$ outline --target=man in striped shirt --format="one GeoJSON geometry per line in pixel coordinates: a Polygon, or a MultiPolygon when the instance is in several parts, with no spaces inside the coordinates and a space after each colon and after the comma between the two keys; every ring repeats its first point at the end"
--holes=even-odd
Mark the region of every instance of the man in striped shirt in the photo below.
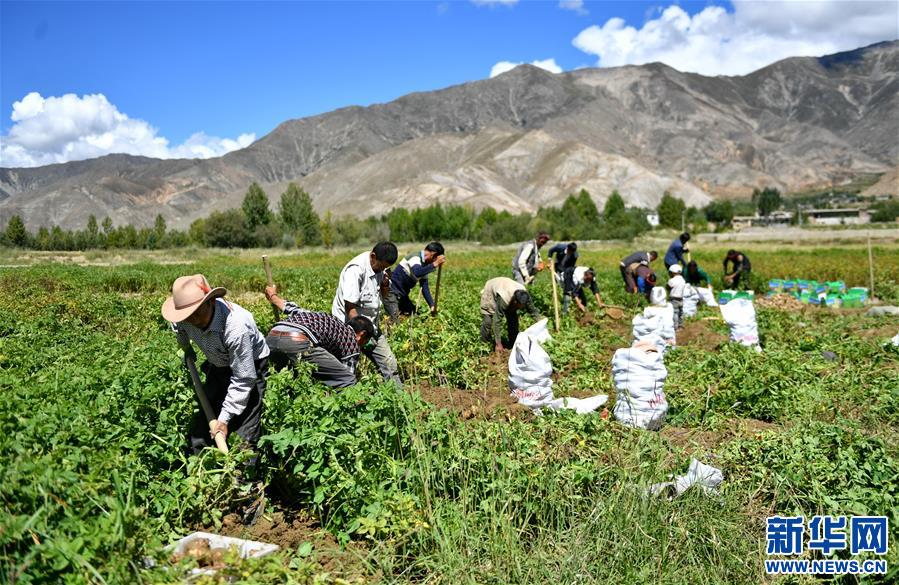
{"type": "Polygon", "coordinates": [[[431,242],[422,251],[405,257],[391,274],[389,291],[384,300],[384,305],[392,323],[398,322],[400,314],[409,315],[415,313],[415,304],[410,298],[411,290],[420,283],[422,295],[430,308],[433,315],[437,311],[429,287],[428,275],[445,262],[445,251],[443,245],[438,242],[431,242]]]}
{"type": "Polygon", "coordinates": [[[294,366],[298,360],[312,363],[315,368],[312,376],[332,388],[344,388],[357,383],[355,370],[361,349],[375,336],[372,322],[366,317],[358,315],[345,323],[328,313],[310,311],[301,308],[291,301],[287,301],[278,295],[274,285],[265,287],[265,296],[273,305],[285,313],[286,318],[276,323],[265,339],[271,351],[271,360],[275,367],[294,366]]]}
{"type": "Polygon", "coordinates": [[[172,288],[173,294],[164,303],[161,311],[164,318],[171,322],[180,342],[189,346],[190,340],[202,350],[206,358],[200,369],[205,373],[204,390],[217,418],[207,422],[202,408],[194,417],[188,436],[190,448],[195,453],[213,444],[212,438],[221,433],[226,437],[231,432],[237,434],[251,449],[255,448],[261,433],[260,425],[268,368],[269,349],[257,327],[252,314],[238,305],[223,298],[228,292],[223,288],[212,288],[202,274],[177,278],[172,288]]]}

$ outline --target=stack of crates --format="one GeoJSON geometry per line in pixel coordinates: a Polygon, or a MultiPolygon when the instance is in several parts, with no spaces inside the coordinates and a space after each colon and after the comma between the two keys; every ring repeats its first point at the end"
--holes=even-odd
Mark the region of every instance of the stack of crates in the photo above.
{"type": "Polygon", "coordinates": [[[863,287],[855,287],[848,290],[845,294],[841,295],[842,301],[842,306],[848,308],[858,308],[863,306],[866,304],[868,297],[868,289],[863,287]]]}

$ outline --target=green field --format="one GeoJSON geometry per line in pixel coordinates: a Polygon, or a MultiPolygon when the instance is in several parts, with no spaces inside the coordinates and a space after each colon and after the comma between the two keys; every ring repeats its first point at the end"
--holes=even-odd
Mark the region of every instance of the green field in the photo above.
{"type": "MultiPolygon", "coordinates": [[[[763,354],[727,343],[727,329],[716,309],[702,308],[681,336],[680,346],[666,356],[669,417],[660,433],[632,430],[599,415],[550,414],[537,418],[508,400],[507,368],[479,340],[478,294],[486,279],[508,273],[512,248],[479,249],[469,244],[463,252],[449,244],[438,318],[409,318],[390,333],[407,387],[402,393],[382,384],[367,365],[361,383],[338,394],[312,382],[306,373],[277,372],[269,380],[261,448],[268,503],[264,515],[253,528],[243,528],[234,516],[251,498],[235,480],[235,460],[212,451],[186,459],[183,436],[195,405],[175,341],[158,311],[176,276],[201,272],[254,314],[264,333],[274,320],[262,293],[265,278],[257,252],[172,251],[118,257],[113,251],[52,257],[3,251],[0,282],[0,583],[182,583],[192,561],[173,562],[163,547],[196,528],[280,543],[283,551],[262,561],[233,562],[208,581],[262,583],[760,583],[777,581],[764,575],[766,517],[772,515],[888,515],[890,525],[889,575],[864,582],[899,581],[899,351],[884,344],[899,331],[897,317],[866,317],[863,310],[757,308],[763,354]],[[693,492],[671,501],[644,496],[646,487],[686,470],[692,456],[724,470],[720,497],[693,492]]],[[[581,319],[567,317],[547,348],[554,362],[556,395],[608,394],[615,403],[609,360],[615,350],[630,344],[630,323],[591,315],[581,319]]],[[[849,286],[868,286],[867,248],[856,246],[824,249],[745,245],[760,288],[771,278],[844,279],[849,286]]],[[[284,296],[310,309],[329,310],[340,268],[360,250],[272,255],[275,277],[284,296]]],[[[586,246],[580,261],[598,268],[600,289],[607,302],[625,303],[616,262],[630,249],[586,246]]],[[[875,291],[885,303],[899,304],[899,246],[876,247],[875,291]]],[[[534,288],[538,309],[551,315],[551,281],[543,274],[534,288]]],[[[719,277],[724,246],[697,252],[701,265],[719,277]]]]}

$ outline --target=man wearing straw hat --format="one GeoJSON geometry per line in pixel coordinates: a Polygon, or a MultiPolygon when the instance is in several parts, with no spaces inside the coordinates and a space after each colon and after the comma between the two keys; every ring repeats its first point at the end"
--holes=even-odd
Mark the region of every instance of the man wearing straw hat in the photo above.
{"type": "Polygon", "coordinates": [[[218,434],[236,433],[250,449],[254,449],[260,437],[260,421],[268,371],[269,350],[250,312],[223,298],[228,292],[222,287],[212,288],[202,274],[177,278],[172,287],[172,295],[162,304],[161,315],[171,322],[182,346],[189,347],[189,341],[193,341],[204,353],[206,360],[201,367],[205,374],[204,389],[217,419],[207,422],[202,409],[194,416],[188,436],[190,448],[194,454],[213,444],[212,439],[218,434]]]}

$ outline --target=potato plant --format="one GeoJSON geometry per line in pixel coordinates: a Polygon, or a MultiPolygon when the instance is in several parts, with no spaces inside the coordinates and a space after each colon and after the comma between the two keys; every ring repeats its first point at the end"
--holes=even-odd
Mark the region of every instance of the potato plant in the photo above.
{"type": "MultiPolygon", "coordinates": [[[[726,328],[707,307],[690,326],[706,337],[690,340],[667,356],[669,419],[661,433],[635,432],[599,415],[549,414],[538,418],[506,407],[490,411],[507,394],[506,368],[479,339],[478,294],[487,278],[508,273],[511,248],[454,252],[450,244],[437,317],[419,315],[403,321],[388,333],[407,385],[402,392],[381,384],[374,369],[364,364],[361,384],[337,393],[313,382],[306,371],[273,373],[267,396],[261,452],[269,515],[287,512],[312,515],[323,529],[353,550],[363,581],[515,583],[556,582],[763,583],[764,517],[770,514],[887,514],[895,543],[899,524],[899,352],[883,345],[899,328],[895,319],[865,317],[863,310],[757,311],[765,349],[760,355],[726,343],[726,328]],[[671,502],[645,497],[645,487],[684,470],[694,456],[725,471],[720,498],[691,493],[671,502]],[[485,398],[478,412],[432,404],[440,395],[485,398]]],[[[198,457],[186,457],[183,436],[194,407],[192,390],[159,307],[175,277],[200,271],[253,313],[263,331],[272,324],[271,310],[261,293],[265,278],[256,255],[206,252],[184,256],[185,265],[162,264],[142,255],[121,266],[36,265],[0,271],[0,581],[20,583],[181,583],[190,563],[172,563],[162,547],[196,528],[220,530],[227,514],[240,511],[251,496],[239,480],[235,458],[208,451],[198,457]]],[[[613,394],[610,355],[630,342],[629,323],[593,316],[568,315],[547,347],[553,361],[557,395],[613,394]]],[[[851,285],[867,286],[866,249],[847,247],[821,250],[748,248],[759,284],[769,277],[841,278],[851,285]]],[[[337,274],[354,251],[273,256],[276,280],[284,296],[312,310],[329,310],[337,274]]],[[[323,552],[307,545],[288,547],[269,560],[238,563],[209,581],[339,583],[323,552]]],[[[608,303],[627,304],[616,264],[630,249],[583,246],[581,262],[597,268],[601,293],[608,303]]],[[[899,255],[894,247],[878,248],[877,296],[899,303],[899,255]]],[[[532,289],[542,314],[552,317],[550,281],[542,274],[532,289]]],[[[723,249],[695,251],[701,263],[719,279],[723,249]]],[[[894,546],[887,558],[895,581],[899,558],[894,546]]]]}

